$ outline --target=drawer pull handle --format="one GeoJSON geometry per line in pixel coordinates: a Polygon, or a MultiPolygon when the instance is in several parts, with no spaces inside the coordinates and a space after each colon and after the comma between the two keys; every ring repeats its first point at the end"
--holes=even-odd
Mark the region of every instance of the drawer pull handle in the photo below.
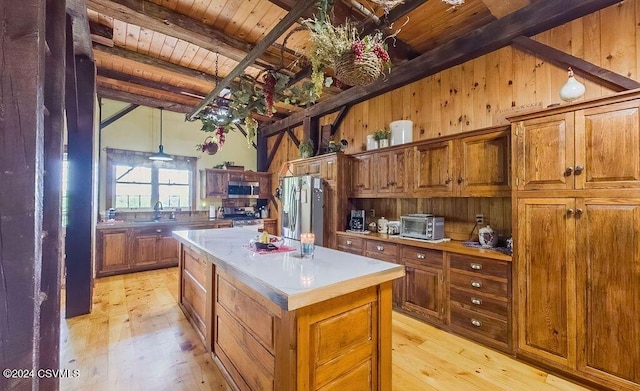
{"type": "Polygon", "coordinates": [[[471,284],[472,287],[477,288],[481,288],[482,286],[481,282],[477,281],[472,281],[471,284]]]}
{"type": "Polygon", "coordinates": [[[157,234],[158,233],[161,233],[162,231],[162,229],[156,229],[157,234]]]}
{"type": "Polygon", "coordinates": [[[477,327],[481,327],[482,326],[482,322],[478,320],[474,319],[471,319],[472,326],[473,325],[477,327]]]}
{"type": "Polygon", "coordinates": [[[471,269],[476,270],[481,270],[482,268],[482,264],[475,263],[471,263],[470,265],[471,269]]]}
{"type": "Polygon", "coordinates": [[[377,247],[378,252],[379,251],[384,251],[384,247],[379,245],[377,247]]]}
{"type": "Polygon", "coordinates": [[[420,259],[425,259],[425,255],[421,253],[417,253],[417,258],[420,259]]]}
{"type": "Polygon", "coordinates": [[[471,303],[475,305],[480,305],[482,304],[482,300],[477,298],[471,298],[471,303]]]}
{"type": "Polygon", "coordinates": [[[346,243],[347,245],[351,246],[352,245],[352,241],[351,240],[347,240],[346,243]]]}

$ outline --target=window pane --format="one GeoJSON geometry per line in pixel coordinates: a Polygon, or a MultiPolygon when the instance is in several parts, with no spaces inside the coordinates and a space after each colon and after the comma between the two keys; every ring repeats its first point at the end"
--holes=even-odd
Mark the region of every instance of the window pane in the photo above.
{"type": "Polygon", "coordinates": [[[115,190],[116,197],[115,208],[151,208],[151,195],[152,189],[151,184],[136,184],[116,183],[115,190]]]}
{"type": "Polygon", "coordinates": [[[158,171],[159,184],[181,184],[188,185],[190,178],[190,170],[168,169],[162,169],[161,167],[158,171]]]}
{"type": "Polygon", "coordinates": [[[147,167],[135,167],[123,165],[116,165],[115,168],[116,176],[115,174],[116,182],[139,183],[151,183],[151,168],[147,167]]]}
{"type": "Polygon", "coordinates": [[[178,207],[183,208],[190,208],[190,193],[188,185],[159,185],[159,196],[160,200],[165,208],[168,207],[174,208],[178,207]]]}

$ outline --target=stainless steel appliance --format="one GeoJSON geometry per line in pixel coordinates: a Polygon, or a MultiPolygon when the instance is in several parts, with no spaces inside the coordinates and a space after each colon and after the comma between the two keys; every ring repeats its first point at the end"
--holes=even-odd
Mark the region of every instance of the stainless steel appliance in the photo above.
{"type": "Polygon", "coordinates": [[[361,232],[366,230],[366,217],[365,210],[351,210],[350,214],[349,225],[349,230],[361,232]]]}
{"type": "Polygon", "coordinates": [[[227,198],[259,198],[259,182],[237,181],[228,181],[228,187],[227,198]]]}
{"type": "Polygon", "coordinates": [[[306,176],[285,177],[281,179],[280,188],[280,197],[282,204],[281,219],[283,236],[291,239],[300,240],[300,233],[315,233],[315,244],[320,245],[324,244],[323,230],[324,198],[323,183],[321,178],[306,175],[306,176]]]}
{"type": "Polygon", "coordinates": [[[444,217],[439,217],[429,214],[410,214],[401,216],[401,219],[400,235],[404,237],[429,240],[438,240],[444,238],[444,217]]]}

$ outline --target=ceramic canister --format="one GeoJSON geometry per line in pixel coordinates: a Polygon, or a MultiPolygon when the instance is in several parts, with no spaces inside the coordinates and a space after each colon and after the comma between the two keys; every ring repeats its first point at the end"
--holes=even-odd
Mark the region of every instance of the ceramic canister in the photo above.
{"type": "Polygon", "coordinates": [[[487,226],[479,229],[479,242],[483,248],[489,248],[496,247],[498,240],[498,236],[496,232],[488,225],[487,226]]]}
{"type": "Polygon", "coordinates": [[[388,220],[384,217],[380,217],[382,218],[378,219],[378,233],[387,233],[387,228],[388,220]]]}
{"type": "Polygon", "coordinates": [[[398,145],[406,143],[412,142],[413,130],[413,122],[410,120],[398,120],[390,123],[389,127],[391,131],[391,145],[398,145]]]}

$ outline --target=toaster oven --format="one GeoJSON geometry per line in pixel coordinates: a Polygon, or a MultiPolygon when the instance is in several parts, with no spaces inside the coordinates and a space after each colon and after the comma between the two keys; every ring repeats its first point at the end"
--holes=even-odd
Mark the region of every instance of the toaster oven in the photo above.
{"type": "Polygon", "coordinates": [[[439,217],[429,214],[411,214],[407,215],[401,216],[400,236],[411,238],[429,240],[438,240],[444,238],[444,217],[439,217]]]}

